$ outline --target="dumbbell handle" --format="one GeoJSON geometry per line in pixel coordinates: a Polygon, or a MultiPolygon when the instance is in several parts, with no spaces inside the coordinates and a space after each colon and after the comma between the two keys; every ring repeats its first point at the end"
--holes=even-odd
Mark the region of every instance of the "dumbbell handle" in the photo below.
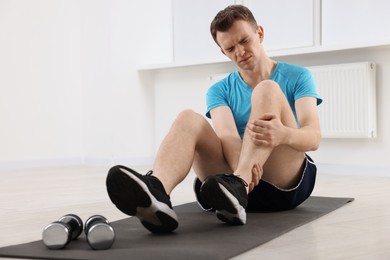
{"type": "Polygon", "coordinates": [[[71,236],[71,240],[73,240],[80,236],[81,232],[82,234],[83,227],[83,223],[81,219],[76,215],[72,214],[67,214],[59,219],[58,221],[61,222],[67,223],[71,228],[72,229],[71,236]]]}

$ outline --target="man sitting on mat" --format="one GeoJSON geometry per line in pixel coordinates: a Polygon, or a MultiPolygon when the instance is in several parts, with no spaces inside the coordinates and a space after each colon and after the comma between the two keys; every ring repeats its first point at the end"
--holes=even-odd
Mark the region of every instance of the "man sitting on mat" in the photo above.
{"type": "Polygon", "coordinates": [[[201,207],[206,210],[215,210],[217,216],[220,220],[233,225],[246,224],[246,210],[275,211],[293,209],[309,197],[314,187],[317,167],[305,152],[315,150],[319,147],[321,136],[317,107],[322,101],[318,94],[311,73],[305,68],[273,60],[268,57],[263,49],[264,31],[257,23],[249,9],[240,5],[233,5],[219,12],[211,23],[211,34],[223,53],[237,65],[238,69],[212,86],[207,93],[207,111],[206,116],[212,119],[213,128],[203,116],[188,109],[180,113],[163,141],[157,154],[154,169],[144,176],[125,166],[116,166],[110,169],[106,183],[109,196],[113,203],[123,212],[132,216],[137,216],[145,227],[153,233],[171,232],[178,227],[177,217],[172,207],[169,196],[172,191],[188,174],[192,166],[197,176],[194,186],[197,199],[201,207]]]}

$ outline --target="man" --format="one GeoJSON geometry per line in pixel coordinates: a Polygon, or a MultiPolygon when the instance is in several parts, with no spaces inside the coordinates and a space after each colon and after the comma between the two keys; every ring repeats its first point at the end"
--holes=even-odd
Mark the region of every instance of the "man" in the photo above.
{"type": "Polygon", "coordinates": [[[237,225],[246,224],[246,210],[264,210],[269,211],[293,209],[310,196],[314,187],[316,172],[316,166],[304,152],[318,149],[321,137],[319,121],[316,107],[322,101],[317,93],[313,79],[309,71],[301,67],[271,60],[263,50],[264,29],[258,26],[250,10],[240,5],[233,5],[219,12],[211,23],[211,34],[223,53],[237,65],[239,69],[211,87],[207,94],[207,116],[212,119],[213,128],[204,117],[190,110],[186,110],[180,113],[163,141],[157,154],[153,172],[142,175],[127,167],[117,166],[111,168],[107,177],[107,188],[111,201],[123,212],[132,216],[137,216],[147,229],[155,233],[170,232],[176,229],[178,225],[177,217],[171,206],[169,194],[187,175],[192,167],[197,176],[194,186],[198,202],[204,210],[215,210],[219,219],[230,224],[237,225]]]}

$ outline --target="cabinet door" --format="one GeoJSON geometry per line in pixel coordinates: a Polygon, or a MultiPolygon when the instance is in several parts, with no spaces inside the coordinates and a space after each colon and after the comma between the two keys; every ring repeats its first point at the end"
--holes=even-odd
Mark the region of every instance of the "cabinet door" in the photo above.
{"type": "Polygon", "coordinates": [[[355,45],[373,44],[378,43],[390,42],[390,17],[389,13],[390,7],[390,1],[386,0],[322,0],[322,45],[326,46],[337,45],[351,45],[352,48],[355,45]]]}
{"type": "Polygon", "coordinates": [[[180,63],[198,63],[219,60],[223,59],[223,55],[215,42],[214,42],[210,33],[210,23],[217,13],[229,5],[234,4],[234,0],[173,0],[174,47],[174,61],[180,63]]]}
{"type": "Polygon", "coordinates": [[[258,24],[263,26],[265,34],[264,44],[265,50],[277,50],[295,48],[314,46],[314,0],[295,0],[291,1],[283,0],[249,0],[244,2],[252,12],[258,24]]]}

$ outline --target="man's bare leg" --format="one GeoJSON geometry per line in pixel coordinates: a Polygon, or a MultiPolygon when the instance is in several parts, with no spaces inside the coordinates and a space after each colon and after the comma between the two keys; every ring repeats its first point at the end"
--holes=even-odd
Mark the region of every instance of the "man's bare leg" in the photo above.
{"type": "Polygon", "coordinates": [[[204,180],[209,175],[220,173],[231,173],[232,171],[224,159],[221,142],[211,126],[203,116],[190,110],[185,110],[179,114],[161,145],[157,154],[153,171],[153,175],[159,179],[163,184],[167,194],[170,194],[174,188],[185,178],[193,165],[196,174],[200,180],[204,180]]]}
{"type": "Polygon", "coordinates": [[[204,117],[190,110],[187,110],[180,113],[160,147],[157,157],[153,175],[143,175],[127,167],[119,165],[111,168],[107,177],[106,183],[109,196],[111,200],[122,212],[131,216],[136,216],[147,229],[154,233],[163,233],[170,232],[176,229],[178,225],[178,220],[171,203],[169,195],[174,187],[186,177],[193,163],[198,177],[202,180],[209,174],[214,174],[227,171],[232,172],[227,165],[223,156],[221,143],[211,126],[204,117]]]}
{"type": "MultiPolygon", "coordinates": [[[[259,177],[264,179],[282,188],[289,188],[296,184],[299,177],[305,156],[303,152],[297,151],[285,145],[281,145],[276,147],[269,146],[255,145],[251,139],[250,135],[245,133],[239,162],[235,174],[238,175],[248,183],[252,183],[252,170],[255,165],[260,165],[262,169],[259,177]]],[[[260,118],[267,113],[275,114],[281,121],[284,126],[293,128],[297,128],[296,121],[288,102],[276,81],[267,80],[261,82],[254,90],[252,96],[252,108],[249,120],[260,118]]]]}
{"type": "MultiPolygon", "coordinates": [[[[239,163],[234,175],[228,176],[211,176],[203,182],[201,189],[201,194],[205,201],[216,210],[216,214],[219,219],[225,222],[236,225],[241,225],[246,223],[246,214],[245,209],[248,203],[248,193],[253,186],[252,181],[252,171],[255,165],[259,165],[262,170],[259,172],[259,178],[267,178],[267,180],[281,187],[288,187],[294,183],[299,175],[304,159],[304,153],[296,151],[284,145],[276,146],[260,146],[253,143],[249,134],[245,133],[242,146],[239,163]],[[246,187],[242,179],[252,187],[246,187]]],[[[252,94],[252,111],[249,120],[262,117],[265,113],[271,113],[280,118],[283,125],[296,128],[296,124],[294,116],[286,99],[279,86],[274,81],[262,81],[254,90],[252,94]]]]}

